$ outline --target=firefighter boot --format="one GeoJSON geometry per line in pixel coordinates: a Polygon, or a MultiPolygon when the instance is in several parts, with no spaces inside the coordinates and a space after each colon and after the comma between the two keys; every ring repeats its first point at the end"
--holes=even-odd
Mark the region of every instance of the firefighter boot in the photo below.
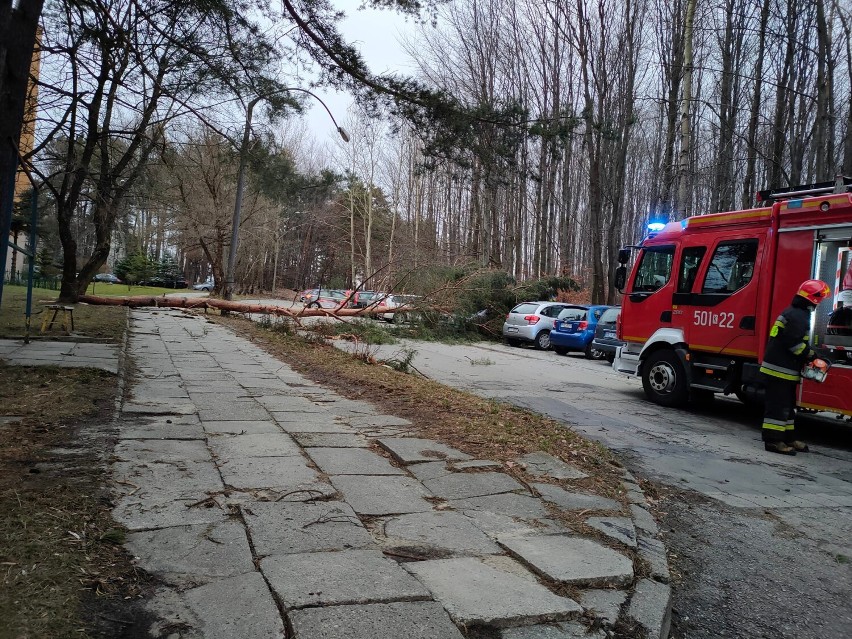
{"type": "Polygon", "coordinates": [[[792,456],[796,455],[796,449],[789,445],[781,441],[777,441],[771,442],[767,441],[765,444],[765,450],[771,452],[792,456]]]}
{"type": "Polygon", "coordinates": [[[795,451],[804,453],[809,451],[808,445],[801,441],[797,440],[792,440],[794,441],[786,442],[787,446],[792,447],[795,451]]]}

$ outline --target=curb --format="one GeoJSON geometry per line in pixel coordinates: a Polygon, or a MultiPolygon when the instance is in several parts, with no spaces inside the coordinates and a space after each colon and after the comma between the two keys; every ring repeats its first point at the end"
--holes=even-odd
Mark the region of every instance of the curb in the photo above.
{"type": "Polygon", "coordinates": [[[672,591],[665,544],[659,538],[659,528],[653,516],[647,507],[644,493],[633,475],[625,470],[623,480],[627,490],[630,503],[631,518],[637,530],[637,553],[648,565],[650,569],[649,577],[638,580],[622,610],[624,621],[631,626],[637,626],[650,639],[667,639],[670,632],[672,608],[672,591]]]}

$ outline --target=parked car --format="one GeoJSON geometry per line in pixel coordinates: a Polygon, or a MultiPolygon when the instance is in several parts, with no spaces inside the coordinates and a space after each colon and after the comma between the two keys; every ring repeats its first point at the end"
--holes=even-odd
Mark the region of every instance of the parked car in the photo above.
{"type": "Polygon", "coordinates": [[[598,321],[592,345],[593,349],[602,353],[604,358],[611,363],[614,361],[617,348],[625,343],[616,338],[616,323],[621,311],[621,307],[611,307],[606,310],[598,321]]]}
{"type": "Polygon", "coordinates": [[[207,282],[200,283],[193,285],[192,289],[199,291],[205,291],[210,292],[214,289],[215,285],[213,281],[205,281],[207,282]]]}
{"type": "Polygon", "coordinates": [[[299,299],[306,305],[313,299],[316,297],[320,290],[321,289],[315,288],[306,289],[300,293],[299,299]]]}
{"type": "Polygon", "coordinates": [[[344,306],[348,296],[345,292],[340,290],[318,289],[316,295],[311,297],[310,300],[305,302],[307,308],[339,309],[344,306]]]}
{"type": "Polygon", "coordinates": [[[93,281],[98,282],[103,282],[112,284],[116,284],[121,283],[121,280],[115,275],[111,273],[99,273],[94,276],[93,281]]]}
{"type": "Polygon", "coordinates": [[[582,351],[587,359],[599,359],[603,354],[593,349],[592,344],[598,322],[609,307],[596,305],[587,307],[579,306],[570,307],[561,312],[554,323],[554,327],[550,335],[551,348],[558,354],[565,354],[570,351],[582,351]]]}
{"type": "Polygon", "coordinates": [[[146,286],[177,289],[187,288],[188,284],[183,278],[173,278],[175,279],[156,277],[139,283],[143,286],[146,286]]]}
{"type": "Polygon", "coordinates": [[[365,291],[356,291],[353,296],[352,302],[353,308],[365,308],[370,305],[375,301],[378,301],[377,297],[382,294],[375,291],[365,291]]]}
{"type": "Polygon", "coordinates": [[[517,346],[523,343],[532,343],[537,349],[546,350],[550,348],[550,334],[556,319],[560,312],[571,306],[565,303],[543,301],[523,302],[516,306],[509,312],[503,325],[502,335],[509,346],[517,346]]]}
{"type": "MultiPolygon", "coordinates": [[[[399,314],[392,310],[404,306],[415,306],[419,301],[421,296],[394,294],[380,301],[379,306],[388,309],[378,317],[392,324],[399,319],[399,314]]],[[[411,314],[407,312],[403,314],[408,318],[411,314]]]]}

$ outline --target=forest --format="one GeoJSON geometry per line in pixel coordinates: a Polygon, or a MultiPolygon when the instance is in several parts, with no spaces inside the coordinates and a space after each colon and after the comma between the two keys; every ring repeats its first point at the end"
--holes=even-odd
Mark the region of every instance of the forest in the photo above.
{"type": "Polygon", "coordinates": [[[229,1],[50,0],[40,13],[39,72],[31,84],[38,107],[27,112],[36,142],[21,160],[40,193],[43,267],[61,274],[63,299],[75,300],[95,274],[130,255],[175,261],[191,283],[213,277],[219,294],[225,281],[239,171],[246,171],[236,268],[236,290],[252,293],[320,286],[423,292],[443,275],[492,270],[520,282],[557,275],[579,281],[593,303],[616,301],[612,279],[618,248],[640,241],[649,222],[757,206],[757,190],[831,180],[838,174],[852,175],[852,7],[849,0],[374,0],[364,5],[398,13],[408,26],[403,44],[412,74],[373,73],[339,28],[341,9],[352,13],[360,3],[323,0],[229,1]],[[358,104],[347,113],[328,113],[349,140],[307,129],[303,115],[318,86],[350,91],[358,104]]]}

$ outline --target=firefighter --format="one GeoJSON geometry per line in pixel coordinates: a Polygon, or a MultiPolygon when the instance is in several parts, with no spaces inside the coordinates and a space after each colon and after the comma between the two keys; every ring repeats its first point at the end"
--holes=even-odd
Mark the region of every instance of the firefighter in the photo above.
{"type": "Polygon", "coordinates": [[[810,313],[830,294],[830,287],[822,280],[808,280],[802,283],[790,306],[781,313],[772,327],[760,371],[763,375],[766,392],[762,436],[767,451],[793,456],[798,452],[809,452],[806,444],[794,438],[794,414],[797,386],[801,379],[801,371],[804,365],[816,359],[816,354],[809,346],[810,313]]]}

